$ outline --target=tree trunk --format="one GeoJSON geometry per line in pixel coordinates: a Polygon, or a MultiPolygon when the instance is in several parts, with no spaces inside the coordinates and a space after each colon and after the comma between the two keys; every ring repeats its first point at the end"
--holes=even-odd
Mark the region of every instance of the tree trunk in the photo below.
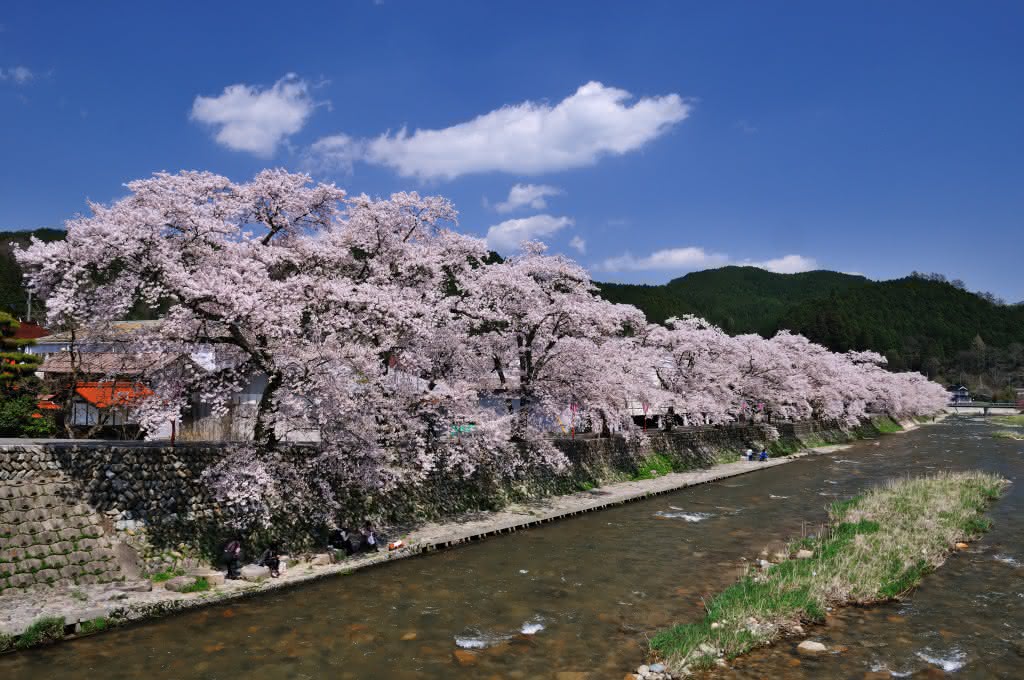
{"type": "Polygon", "coordinates": [[[77,363],[75,358],[76,342],[76,333],[73,326],[70,330],[70,342],[68,347],[70,367],[71,368],[70,383],[67,387],[67,391],[64,406],[64,428],[67,438],[72,439],[76,438],[73,426],[74,416],[74,399],[78,376],[77,363]]]}
{"type": "Polygon", "coordinates": [[[269,422],[274,406],[274,396],[284,380],[280,371],[271,373],[268,377],[268,381],[262,393],[257,408],[253,437],[259,448],[272,449],[278,444],[275,423],[269,422]]]}
{"type": "Polygon", "coordinates": [[[519,410],[513,423],[512,439],[521,442],[526,440],[529,416],[529,410],[532,405],[532,386],[531,381],[533,372],[531,346],[532,333],[525,337],[521,335],[517,336],[520,390],[519,410]]]}

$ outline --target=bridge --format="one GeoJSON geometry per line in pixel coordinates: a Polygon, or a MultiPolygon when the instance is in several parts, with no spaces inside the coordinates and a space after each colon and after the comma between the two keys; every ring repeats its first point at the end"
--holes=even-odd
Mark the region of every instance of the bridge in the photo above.
{"type": "Polygon", "coordinates": [[[1022,408],[1020,404],[1016,404],[1012,402],[986,402],[973,401],[969,402],[952,402],[946,406],[946,411],[950,413],[961,414],[984,415],[1016,415],[1022,413],[1022,408]]]}

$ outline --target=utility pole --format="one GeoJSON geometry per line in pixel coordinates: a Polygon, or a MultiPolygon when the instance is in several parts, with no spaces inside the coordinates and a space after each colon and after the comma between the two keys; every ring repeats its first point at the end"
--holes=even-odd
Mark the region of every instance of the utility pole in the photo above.
{"type": "Polygon", "coordinates": [[[28,290],[27,307],[27,315],[26,320],[31,323],[32,319],[32,293],[31,289],[28,290]]]}

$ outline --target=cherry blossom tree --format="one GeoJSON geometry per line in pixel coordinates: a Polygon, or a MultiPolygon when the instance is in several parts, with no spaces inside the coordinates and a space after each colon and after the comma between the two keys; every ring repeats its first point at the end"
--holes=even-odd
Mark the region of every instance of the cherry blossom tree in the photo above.
{"type": "Polygon", "coordinates": [[[123,317],[140,303],[160,312],[160,324],[136,335],[124,351],[168,355],[159,375],[152,374],[153,397],[135,406],[143,423],[154,432],[156,424],[179,419],[195,394],[218,413],[226,413],[230,403],[258,378],[252,445],[238,449],[221,467],[222,487],[249,499],[258,487],[265,498],[285,498],[284,481],[295,485],[300,474],[285,474],[281,457],[268,454],[294,431],[315,432],[322,445],[309,467],[330,482],[386,489],[404,481],[417,481],[441,465],[471,473],[484,457],[501,461],[500,447],[490,446],[486,426],[480,436],[459,442],[448,437],[449,423],[478,418],[476,362],[463,360],[467,322],[451,312],[460,278],[487,255],[482,241],[452,232],[455,213],[446,200],[398,193],[385,200],[349,196],[332,185],[313,185],[309,177],[273,169],[244,184],[207,173],[162,174],[128,184],[129,196],[109,206],[92,205],[93,215],[69,221],[66,241],[47,244],[36,242],[19,255],[34,290],[47,298],[51,324],[98,328],[123,317]]]}
{"type": "Polygon", "coordinates": [[[649,390],[649,367],[632,356],[628,333],[647,324],[641,312],[632,306],[612,304],[600,298],[586,271],[563,255],[548,255],[541,243],[524,243],[523,253],[503,262],[475,269],[460,296],[456,312],[470,323],[467,342],[488,372],[483,388],[502,403],[496,415],[507,420],[511,441],[522,447],[527,446],[556,463],[561,455],[537,436],[553,429],[567,409],[606,430],[609,423],[620,424],[626,417],[628,399],[649,390]]]}
{"type": "Polygon", "coordinates": [[[663,353],[654,363],[659,384],[674,395],[664,403],[700,422],[716,424],[761,416],[792,421],[814,418],[855,425],[873,412],[905,417],[935,413],[945,405],[945,390],[917,374],[895,374],[883,369],[885,358],[873,352],[833,353],[799,335],[784,331],[769,339],[754,334],[731,337],[701,318],[670,319],[664,327],[650,327],[643,344],[661,349],[663,353]]]}
{"type": "Polygon", "coordinates": [[[795,334],[730,336],[698,317],[671,320],[664,326],[648,324],[638,309],[601,300],[585,269],[562,255],[548,255],[541,244],[526,243],[522,254],[500,262],[490,261],[484,241],[454,231],[456,212],[446,199],[399,192],[385,199],[349,195],[337,187],[281,170],[267,170],[244,183],[206,172],[163,173],[127,184],[128,195],[108,206],[92,203],[90,215],[69,220],[65,241],[33,244],[17,254],[34,292],[46,298],[50,324],[92,333],[143,308],[160,319],[121,343],[121,351],[137,357],[156,356],[144,373],[151,393],[133,406],[147,432],[181,419],[196,400],[223,416],[241,396],[256,390],[251,443],[230,448],[209,477],[222,494],[252,517],[286,506],[326,520],[337,507],[337,491],[355,487],[382,492],[438,474],[513,476],[534,465],[559,468],[566,460],[548,437],[567,416],[596,431],[631,426],[630,404],[659,404],[702,424],[722,424],[770,415],[774,419],[819,418],[853,424],[875,411],[905,417],[932,413],[946,403],[943,389],[917,374],[893,374],[874,353],[836,354],[795,334]],[[319,440],[313,454],[293,456],[280,443],[299,436],[319,440]],[[451,436],[452,426],[474,425],[473,436],[451,436]]]}

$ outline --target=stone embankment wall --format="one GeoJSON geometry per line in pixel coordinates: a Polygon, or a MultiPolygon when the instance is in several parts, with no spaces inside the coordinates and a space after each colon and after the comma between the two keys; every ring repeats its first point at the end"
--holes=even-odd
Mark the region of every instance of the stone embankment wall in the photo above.
{"type": "Polygon", "coordinates": [[[7,590],[61,584],[94,584],[123,580],[123,574],[117,561],[114,545],[102,527],[102,519],[65,480],[50,471],[13,481],[0,481],[0,596],[7,590]]]}
{"type": "MultiPolygon", "coordinates": [[[[120,578],[123,569],[156,572],[170,563],[179,564],[213,554],[233,532],[222,509],[205,482],[202,474],[225,453],[225,444],[188,444],[175,447],[137,442],[82,442],[0,445],[0,547],[3,551],[0,587],[33,585],[57,579],[81,582],[120,578]],[[35,560],[22,569],[22,560],[35,560]],[[123,568],[118,572],[115,552],[123,568]]],[[[668,432],[652,431],[635,442],[622,437],[556,440],[570,462],[569,469],[561,474],[538,472],[512,482],[480,476],[464,480],[439,477],[417,487],[382,498],[353,494],[347,499],[347,522],[371,517],[384,524],[403,524],[470,511],[496,509],[512,501],[568,492],[630,477],[652,452],[669,459],[674,470],[706,468],[722,460],[735,460],[745,448],[767,445],[772,433],[763,424],[717,428],[684,428],[668,432]]],[[[817,422],[777,426],[778,433],[794,450],[804,441],[847,441],[855,435],[817,422]]],[[[316,539],[316,530],[292,519],[272,531],[293,551],[316,539]]],[[[258,547],[261,536],[247,536],[249,546],[258,547]]],[[[303,455],[305,451],[298,447],[288,455],[303,455]]]]}

